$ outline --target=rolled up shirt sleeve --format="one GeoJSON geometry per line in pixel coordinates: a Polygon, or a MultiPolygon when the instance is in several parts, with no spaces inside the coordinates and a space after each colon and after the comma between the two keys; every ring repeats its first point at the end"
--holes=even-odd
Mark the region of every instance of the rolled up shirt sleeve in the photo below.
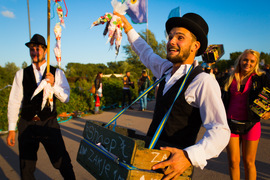
{"type": "Polygon", "coordinates": [[[55,83],[53,87],[53,91],[55,96],[62,102],[65,103],[69,102],[70,92],[70,87],[65,75],[63,71],[59,69],[57,69],[55,73],[55,83]]]}

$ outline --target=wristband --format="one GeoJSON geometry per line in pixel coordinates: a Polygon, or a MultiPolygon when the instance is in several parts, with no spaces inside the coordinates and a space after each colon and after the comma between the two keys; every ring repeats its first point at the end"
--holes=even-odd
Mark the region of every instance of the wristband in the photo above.
{"type": "Polygon", "coordinates": [[[127,26],[129,27],[125,28],[125,32],[126,34],[132,29],[134,28],[131,26],[127,26]]]}

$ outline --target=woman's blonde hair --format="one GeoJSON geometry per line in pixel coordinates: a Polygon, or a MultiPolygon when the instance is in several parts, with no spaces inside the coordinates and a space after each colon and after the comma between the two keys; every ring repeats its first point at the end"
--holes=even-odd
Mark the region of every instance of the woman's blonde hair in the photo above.
{"type": "Polygon", "coordinates": [[[241,69],[240,65],[240,61],[243,59],[244,55],[249,54],[249,53],[255,56],[257,60],[254,69],[247,74],[246,77],[252,75],[250,74],[255,73],[260,76],[263,74],[265,74],[265,72],[260,69],[259,66],[260,57],[260,53],[254,50],[250,49],[246,49],[236,60],[235,62],[234,69],[227,80],[224,86],[224,90],[227,91],[228,91],[229,88],[234,78],[235,78],[237,83],[237,88],[239,92],[240,90],[240,73],[241,69]]]}

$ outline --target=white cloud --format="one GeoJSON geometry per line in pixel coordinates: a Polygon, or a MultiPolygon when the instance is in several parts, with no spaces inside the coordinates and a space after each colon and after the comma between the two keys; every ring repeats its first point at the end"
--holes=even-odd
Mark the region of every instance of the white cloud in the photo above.
{"type": "Polygon", "coordinates": [[[4,17],[11,18],[15,18],[15,16],[13,12],[6,10],[7,11],[2,11],[1,13],[4,17]]]}

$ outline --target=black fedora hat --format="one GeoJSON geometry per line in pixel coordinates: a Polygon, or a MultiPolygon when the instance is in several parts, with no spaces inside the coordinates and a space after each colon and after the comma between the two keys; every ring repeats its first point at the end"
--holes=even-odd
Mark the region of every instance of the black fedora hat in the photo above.
{"type": "Polygon", "coordinates": [[[28,48],[30,44],[44,45],[47,49],[47,47],[46,42],[44,37],[38,34],[34,34],[30,41],[26,43],[25,44],[28,48]]]}
{"type": "Polygon", "coordinates": [[[166,25],[166,31],[168,35],[174,27],[183,27],[187,29],[194,34],[201,45],[200,49],[198,51],[196,56],[203,54],[207,47],[208,43],[207,35],[208,33],[208,26],[204,19],[199,15],[194,13],[188,13],[180,17],[173,17],[167,20],[166,25]]]}

